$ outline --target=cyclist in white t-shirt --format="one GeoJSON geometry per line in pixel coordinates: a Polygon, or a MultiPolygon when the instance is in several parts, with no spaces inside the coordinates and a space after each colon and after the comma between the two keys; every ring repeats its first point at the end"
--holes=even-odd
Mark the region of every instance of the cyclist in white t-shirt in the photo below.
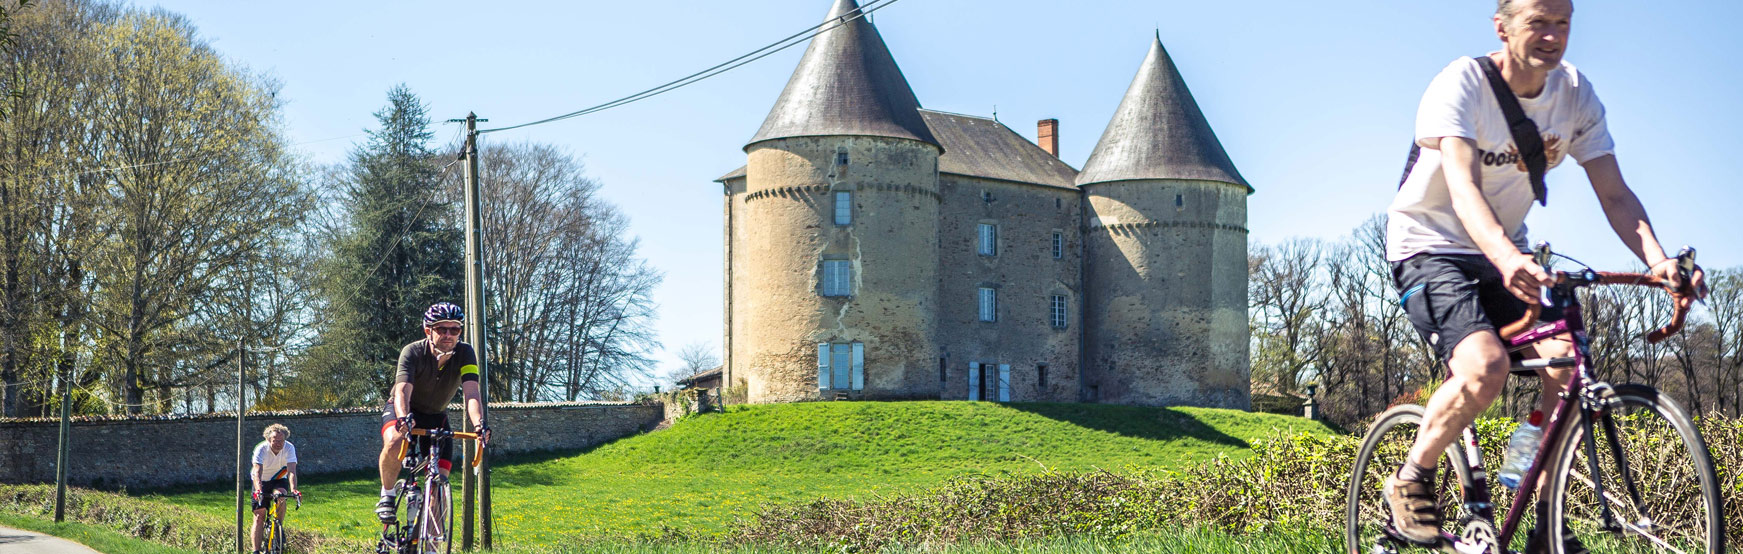
{"type": "MultiPolygon", "coordinates": [[[[262,551],[267,504],[273,491],[284,491],[300,497],[301,493],[297,486],[297,453],[294,445],[287,441],[290,433],[287,427],[281,424],[271,424],[263,432],[264,440],[256,446],[253,452],[251,477],[253,482],[252,506],[254,514],[252,530],[252,550],[257,553],[262,551]]],[[[282,518],[286,501],[281,497],[277,502],[277,514],[282,518]]]]}
{"type": "MultiPolygon", "coordinates": [[[[1551,284],[1551,276],[1528,255],[1524,219],[1538,195],[1489,80],[1476,59],[1459,58],[1442,71],[1425,92],[1417,114],[1415,140],[1421,151],[1388,211],[1386,251],[1403,306],[1414,327],[1448,366],[1451,375],[1427,401],[1423,425],[1403,467],[1386,483],[1385,492],[1397,532],[1414,542],[1428,546],[1438,541],[1441,517],[1432,486],[1437,457],[1502,392],[1512,363],[1496,330],[1522,318],[1542,285],[1551,284]]],[[[1639,200],[1621,177],[1602,105],[1587,78],[1563,59],[1574,9],[1569,0],[1499,0],[1492,25],[1504,48],[1488,55],[1542,137],[1548,171],[1570,158],[1583,167],[1613,230],[1652,273],[1671,282],[1681,282],[1672,259],[1667,257],[1639,200]]],[[[1570,369],[1539,370],[1543,386],[1539,410],[1551,413],[1570,369]]],[[[1565,357],[1573,354],[1572,340],[1565,335],[1538,343],[1526,357],[1565,357]]],[[[1552,538],[1535,527],[1529,534],[1527,552],[1543,552],[1552,538]]],[[[1585,550],[1563,530],[1559,538],[1571,553],[1585,550]]],[[[1692,281],[1701,291],[1702,273],[1697,267],[1692,281]]],[[[1541,318],[1553,320],[1560,314],[1546,313],[1541,318]]]]}

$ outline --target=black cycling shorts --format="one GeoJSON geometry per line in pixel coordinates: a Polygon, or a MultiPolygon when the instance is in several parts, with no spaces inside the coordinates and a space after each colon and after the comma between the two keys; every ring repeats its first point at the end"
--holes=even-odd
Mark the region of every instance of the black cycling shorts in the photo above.
{"type": "MultiPolygon", "coordinates": [[[[446,412],[426,414],[413,411],[412,415],[417,429],[438,429],[451,430],[448,416],[446,412]]],[[[438,465],[445,470],[450,469],[458,459],[454,456],[452,437],[441,440],[437,446],[438,450],[438,465]]],[[[387,429],[396,424],[395,412],[390,404],[383,410],[381,431],[384,435],[387,429]]],[[[410,437],[414,440],[411,448],[415,449],[420,454],[427,450],[430,438],[422,436],[410,437]]]]}
{"type": "MultiPolygon", "coordinates": [[[[1420,254],[1392,264],[1394,282],[1400,295],[1400,301],[1412,325],[1431,346],[1443,362],[1449,360],[1455,347],[1468,336],[1481,332],[1493,332],[1524,317],[1529,305],[1507,291],[1498,269],[1482,255],[1420,254]]],[[[1561,309],[1545,307],[1539,317],[1539,321],[1556,321],[1562,318],[1561,309]]]]}
{"type": "Polygon", "coordinates": [[[288,477],[284,478],[267,480],[261,482],[261,492],[259,496],[252,498],[251,502],[253,510],[260,510],[265,509],[272,494],[276,491],[283,491],[288,493],[290,489],[288,477]]]}

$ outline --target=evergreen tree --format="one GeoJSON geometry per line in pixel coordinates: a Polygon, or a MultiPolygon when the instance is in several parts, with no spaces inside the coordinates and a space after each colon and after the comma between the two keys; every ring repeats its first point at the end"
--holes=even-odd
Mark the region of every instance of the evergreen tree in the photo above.
{"type": "Polygon", "coordinates": [[[303,376],[332,394],[317,403],[347,405],[385,398],[401,346],[419,337],[422,313],[428,305],[441,301],[460,302],[463,293],[462,232],[451,192],[443,189],[438,155],[428,146],[432,136],[426,108],[403,83],[388,92],[388,105],[375,114],[380,124],[364,146],[353,152],[341,179],[342,227],[334,236],[330,258],[324,266],[324,291],[328,305],[321,346],[314,351],[303,376]]]}

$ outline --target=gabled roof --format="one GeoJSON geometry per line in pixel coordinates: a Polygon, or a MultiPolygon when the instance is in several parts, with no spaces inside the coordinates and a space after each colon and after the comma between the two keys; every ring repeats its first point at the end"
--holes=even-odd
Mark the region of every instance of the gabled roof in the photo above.
{"type": "Polygon", "coordinates": [[[761,127],[746,146],[767,140],[803,136],[843,135],[903,138],[938,145],[918,113],[919,103],[875,27],[861,14],[859,5],[853,0],[837,0],[824,22],[834,24],[813,39],[795,71],[761,127]]]}
{"type": "Polygon", "coordinates": [[[1174,64],[1157,37],[1099,142],[1077,177],[1078,186],[1113,181],[1143,179],[1185,179],[1218,181],[1244,186],[1250,194],[1254,190],[1240,175],[1219,142],[1174,64]]]}
{"type": "MultiPolygon", "coordinates": [[[[945,149],[938,162],[940,173],[1034,184],[1044,186],[1073,189],[1077,171],[998,121],[992,119],[930,110],[918,111],[931,133],[945,149]]],[[[714,180],[720,182],[746,177],[747,167],[742,166],[714,180]]]]}
{"type": "Polygon", "coordinates": [[[921,114],[932,133],[945,149],[939,160],[939,173],[945,173],[1074,189],[1076,170],[996,120],[922,109],[921,114]]]}

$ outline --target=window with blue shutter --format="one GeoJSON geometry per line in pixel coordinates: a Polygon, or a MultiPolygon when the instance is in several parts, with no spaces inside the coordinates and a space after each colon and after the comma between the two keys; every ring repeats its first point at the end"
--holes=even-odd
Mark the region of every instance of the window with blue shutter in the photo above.
{"type": "Polygon", "coordinates": [[[1061,295],[1051,295],[1049,305],[1050,323],[1053,328],[1058,329],[1063,329],[1067,327],[1068,322],[1067,301],[1065,296],[1061,295]]]}
{"type": "Polygon", "coordinates": [[[1064,234],[1060,231],[1053,231],[1051,236],[1052,242],[1052,257],[1056,259],[1062,259],[1064,255],[1064,234]]]}
{"type": "Polygon", "coordinates": [[[850,260],[827,260],[823,260],[822,295],[828,297],[842,297],[851,296],[851,287],[852,281],[850,260]]]}
{"type": "Polygon", "coordinates": [[[997,289],[990,287],[980,287],[978,290],[978,319],[982,322],[996,322],[996,315],[997,302],[996,295],[997,289]]]}
{"type": "Polygon", "coordinates": [[[851,346],[846,343],[832,343],[830,347],[830,361],[832,373],[832,382],[835,389],[846,389],[850,385],[853,366],[851,362],[851,346]]]}
{"type": "Polygon", "coordinates": [[[997,256],[997,225],[992,223],[980,223],[977,228],[978,230],[977,253],[982,256],[997,256]]]}
{"type": "Polygon", "coordinates": [[[850,191],[838,191],[834,193],[834,224],[841,226],[850,225],[852,222],[852,196],[850,191]]]}

